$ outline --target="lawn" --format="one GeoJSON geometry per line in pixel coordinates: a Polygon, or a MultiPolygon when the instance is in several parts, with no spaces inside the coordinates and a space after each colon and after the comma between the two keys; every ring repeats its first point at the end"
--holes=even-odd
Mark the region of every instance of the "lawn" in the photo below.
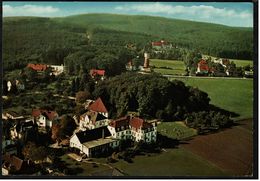
{"type": "Polygon", "coordinates": [[[182,122],[163,122],[159,124],[158,124],[157,128],[159,133],[161,134],[168,137],[173,138],[171,139],[176,139],[180,140],[191,137],[197,135],[197,131],[195,129],[189,128],[182,122]]]}
{"type": "Polygon", "coordinates": [[[241,60],[233,59],[229,59],[229,60],[234,62],[235,63],[237,67],[243,67],[249,65],[252,67],[253,65],[253,61],[251,60],[241,60]]]}
{"type": "Polygon", "coordinates": [[[185,67],[183,61],[175,60],[167,60],[155,59],[151,59],[150,65],[153,66],[155,66],[154,71],[159,73],[166,74],[170,74],[181,75],[185,74],[185,67]]]}
{"type": "Polygon", "coordinates": [[[146,156],[136,156],[133,160],[134,163],[128,163],[124,161],[120,160],[120,161],[112,165],[116,167],[124,172],[130,176],[223,176],[229,174],[222,170],[201,157],[198,156],[187,150],[180,148],[176,149],[166,149],[166,152],[162,152],[162,153],[149,156],[145,155],[146,156]]]}
{"type": "Polygon", "coordinates": [[[201,90],[207,92],[211,100],[211,104],[232,112],[238,113],[240,116],[235,119],[253,118],[253,79],[229,79],[219,78],[221,79],[192,78],[186,77],[188,78],[176,78],[182,81],[187,85],[199,88],[201,90]]]}

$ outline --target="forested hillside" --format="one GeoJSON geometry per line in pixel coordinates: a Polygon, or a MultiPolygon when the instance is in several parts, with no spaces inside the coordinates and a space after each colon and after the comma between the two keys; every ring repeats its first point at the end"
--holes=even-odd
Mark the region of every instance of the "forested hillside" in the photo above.
{"type": "Polygon", "coordinates": [[[253,39],[253,32],[252,28],[238,28],[215,24],[205,23],[190,21],[164,18],[160,17],[144,16],[115,15],[109,14],[86,14],[82,15],[71,16],[63,18],[54,19],[61,22],[67,22],[83,26],[94,27],[100,26],[106,28],[123,31],[142,33],[155,36],[171,41],[177,45],[191,49],[197,49],[201,51],[205,54],[221,57],[248,59],[252,59],[253,39]]]}
{"type": "Polygon", "coordinates": [[[186,48],[190,50],[195,49],[205,54],[214,56],[231,58],[246,59],[252,59],[253,43],[253,38],[252,29],[248,28],[236,28],[220,25],[162,18],[146,16],[132,16],[104,14],[88,14],[59,18],[20,17],[9,17],[3,18],[3,58],[4,70],[23,67],[29,62],[40,62],[56,64],[60,64],[64,63],[65,58],[70,59],[73,54],[91,49],[99,50],[101,53],[103,48],[116,52],[127,44],[134,44],[139,52],[152,41],[157,41],[161,39],[172,42],[175,46],[186,48]]]}

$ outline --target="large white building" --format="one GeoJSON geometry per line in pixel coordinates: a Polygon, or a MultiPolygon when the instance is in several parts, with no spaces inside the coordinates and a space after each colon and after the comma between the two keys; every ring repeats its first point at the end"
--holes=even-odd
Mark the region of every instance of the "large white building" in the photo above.
{"type": "Polygon", "coordinates": [[[128,117],[123,117],[119,119],[113,121],[109,124],[108,128],[110,131],[113,137],[119,139],[130,139],[137,142],[142,141],[146,143],[149,143],[156,142],[157,134],[157,128],[155,123],[149,123],[140,118],[127,116],[128,117]]]}
{"type": "Polygon", "coordinates": [[[104,126],[89,130],[81,131],[76,133],[71,137],[70,142],[70,146],[79,149],[81,153],[83,153],[90,157],[94,156],[100,153],[106,152],[110,149],[114,149],[120,146],[121,140],[131,140],[137,142],[142,141],[146,143],[152,143],[156,142],[157,136],[157,130],[156,123],[149,123],[140,118],[127,116],[128,117],[123,117],[116,120],[111,121],[108,126],[104,126]]]}
{"type": "Polygon", "coordinates": [[[100,127],[95,129],[78,132],[73,135],[70,140],[70,147],[79,149],[81,153],[85,153],[88,157],[92,157],[98,154],[106,152],[110,150],[119,146],[119,140],[113,138],[107,127],[106,126],[104,127],[100,127]]]}

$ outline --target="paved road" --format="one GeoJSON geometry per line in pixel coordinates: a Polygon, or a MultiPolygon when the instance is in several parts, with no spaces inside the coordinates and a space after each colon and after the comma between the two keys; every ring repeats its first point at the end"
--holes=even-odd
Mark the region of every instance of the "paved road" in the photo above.
{"type": "Polygon", "coordinates": [[[226,79],[241,80],[254,80],[251,78],[246,78],[242,77],[244,78],[234,77],[208,77],[204,76],[206,77],[200,76],[186,76],[170,75],[161,75],[168,78],[189,78],[204,79],[226,79]]]}

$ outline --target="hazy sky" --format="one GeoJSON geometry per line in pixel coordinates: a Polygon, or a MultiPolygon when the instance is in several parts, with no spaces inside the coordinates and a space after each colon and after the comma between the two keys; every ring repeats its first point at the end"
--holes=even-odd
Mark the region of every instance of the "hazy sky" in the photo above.
{"type": "Polygon", "coordinates": [[[35,2],[31,1],[29,2],[3,2],[3,16],[42,16],[47,17],[66,16],[78,14],[91,13],[105,13],[143,15],[161,16],[171,18],[208,22],[222,24],[230,26],[234,26],[253,27],[253,3],[239,3],[201,2],[56,2],[35,2]]]}

